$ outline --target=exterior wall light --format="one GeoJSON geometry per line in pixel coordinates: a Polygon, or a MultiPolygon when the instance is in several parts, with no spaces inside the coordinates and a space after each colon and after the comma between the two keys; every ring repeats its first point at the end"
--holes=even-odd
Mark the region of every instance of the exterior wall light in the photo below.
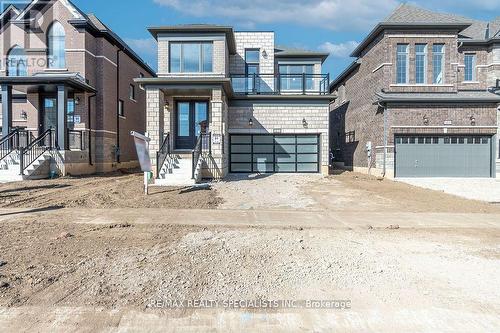
{"type": "Polygon", "coordinates": [[[75,101],[75,105],[79,105],[80,103],[80,97],[76,97],[74,101],[75,101]]]}
{"type": "Polygon", "coordinates": [[[265,49],[264,51],[263,49],[262,53],[262,57],[265,59],[267,59],[268,55],[265,49]]]}
{"type": "Polygon", "coordinates": [[[23,120],[27,120],[28,116],[26,111],[23,110],[20,115],[20,118],[23,120]]]}
{"type": "Polygon", "coordinates": [[[476,124],[476,120],[473,114],[471,117],[470,115],[470,121],[472,126],[475,126],[476,124]]]}
{"type": "Polygon", "coordinates": [[[303,117],[302,123],[304,128],[307,128],[308,127],[308,123],[306,119],[304,118],[303,117]]]}
{"type": "Polygon", "coordinates": [[[423,122],[425,126],[429,125],[429,119],[426,114],[425,116],[424,114],[423,121],[423,122]]]}
{"type": "Polygon", "coordinates": [[[254,119],[250,118],[248,124],[251,128],[253,125],[253,120],[254,119]]]}

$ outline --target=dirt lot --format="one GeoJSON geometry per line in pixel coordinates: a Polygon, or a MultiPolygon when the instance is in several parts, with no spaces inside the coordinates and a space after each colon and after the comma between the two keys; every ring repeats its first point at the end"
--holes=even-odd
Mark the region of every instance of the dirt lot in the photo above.
{"type": "MultiPolygon", "coordinates": [[[[139,311],[138,317],[153,314],[185,319],[191,332],[199,315],[190,310],[166,312],[146,307],[152,299],[238,299],[245,300],[268,299],[351,299],[354,313],[328,313],[323,317],[314,312],[304,322],[303,331],[332,332],[332,315],[345,317],[336,321],[348,325],[374,316],[373,322],[360,327],[359,331],[389,331],[379,317],[398,311],[400,317],[386,322],[406,322],[411,332],[446,331],[497,331],[500,326],[500,291],[498,280],[500,272],[500,223],[478,222],[485,214],[500,213],[499,206],[466,200],[440,193],[351,173],[346,173],[332,177],[272,175],[251,181],[241,177],[214,184],[213,189],[193,191],[182,189],[155,189],[153,195],[145,199],[141,193],[141,175],[120,175],[0,185],[0,204],[7,208],[38,208],[22,213],[17,210],[0,210],[0,331],[45,331],[36,324],[49,319],[48,328],[58,321],[33,310],[24,310],[40,316],[28,320],[25,315],[16,316],[12,309],[63,309],[84,307],[93,311],[139,311]],[[367,212],[383,220],[386,213],[391,212],[393,217],[410,211],[423,219],[435,212],[443,222],[454,218],[451,213],[466,213],[471,225],[441,229],[438,225],[372,228],[370,219],[354,228],[330,225],[310,226],[305,219],[303,226],[268,226],[261,220],[259,225],[238,224],[238,212],[264,211],[264,208],[276,212],[293,209],[316,216],[328,214],[348,216],[367,212]],[[142,207],[206,208],[236,221],[231,225],[199,225],[205,218],[201,212],[195,224],[180,225],[169,221],[169,210],[156,210],[156,217],[147,221],[135,218],[125,219],[87,218],[72,211],[71,207],[98,208],[119,208],[120,214],[133,214],[142,207]],[[325,324],[319,329],[307,331],[308,324],[325,324]],[[412,326],[415,320],[425,320],[429,326],[412,326]],[[449,330],[435,329],[444,323],[449,330]]],[[[278,327],[294,324],[292,317],[280,316],[271,321],[278,327]]],[[[104,323],[91,316],[92,324],[107,332],[104,323]]],[[[148,326],[150,317],[131,321],[148,326]]],[[[119,319],[110,325],[115,329],[127,321],[119,319]]],[[[239,326],[227,326],[237,333],[239,326]]],[[[106,216],[120,215],[109,210],[106,216]]],[[[219,326],[226,322],[213,319],[219,326]]],[[[239,324],[246,321],[237,316],[239,324]]]]}
{"type": "Polygon", "coordinates": [[[168,188],[150,187],[150,196],[146,197],[143,194],[143,174],[118,173],[78,178],[67,177],[59,179],[21,182],[6,184],[0,184],[0,208],[16,208],[20,207],[33,208],[58,207],[107,208],[148,208],[152,207],[161,208],[216,208],[222,200],[218,197],[216,191],[210,189],[168,188]]]}

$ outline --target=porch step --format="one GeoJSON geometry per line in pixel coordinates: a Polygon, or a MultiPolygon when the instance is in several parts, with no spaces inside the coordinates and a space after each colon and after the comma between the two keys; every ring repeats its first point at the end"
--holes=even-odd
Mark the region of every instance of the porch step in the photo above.
{"type": "Polygon", "coordinates": [[[23,176],[20,175],[20,157],[18,152],[13,152],[2,160],[0,163],[0,182],[2,183],[18,181],[21,181],[25,179],[40,179],[47,178],[50,174],[47,172],[42,172],[38,169],[45,164],[50,162],[51,156],[49,152],[45,153],[32,163],[25,171],[25,175],[23,176]]]}
{"type": "Polygon", "coordinates": [[[171,156],[167,158],[159,173],[159,177],[156,179],[154,184],[158,186],[191,186],[195,184],[195,180],[192,179],[192,154],[187,152],[174,152],[171,156]]]}

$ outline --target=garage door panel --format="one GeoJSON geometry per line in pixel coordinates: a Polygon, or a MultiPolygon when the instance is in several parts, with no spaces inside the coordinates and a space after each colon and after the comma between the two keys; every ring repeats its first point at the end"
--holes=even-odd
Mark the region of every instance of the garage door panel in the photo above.
{"type": "Polygon", "coordinates": [[[257,172],[264,173],[279,172],[284,173],[307,172],[315,173],[319,172],[320,151],[319,146],[319,135],[273,135],[232,135],[230,138],[230,172],[257,172]]]}
{"type": "Polygon", "coordinates": [[[487,137],[457,136],[445,136],[441,137],[396,137],[396,177],[491,177],[491,138],[487,137]]]}

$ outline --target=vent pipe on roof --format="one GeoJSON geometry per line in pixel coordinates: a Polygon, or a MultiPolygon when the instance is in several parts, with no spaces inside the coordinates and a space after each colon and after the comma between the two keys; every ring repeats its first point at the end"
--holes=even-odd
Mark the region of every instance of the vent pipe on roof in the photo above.
{"type": "Polygon", "coordinates": [[[487,25],[485,35],[485,39],[489,39],[490,37],[490,23],[487,23],[487,25]]]}

